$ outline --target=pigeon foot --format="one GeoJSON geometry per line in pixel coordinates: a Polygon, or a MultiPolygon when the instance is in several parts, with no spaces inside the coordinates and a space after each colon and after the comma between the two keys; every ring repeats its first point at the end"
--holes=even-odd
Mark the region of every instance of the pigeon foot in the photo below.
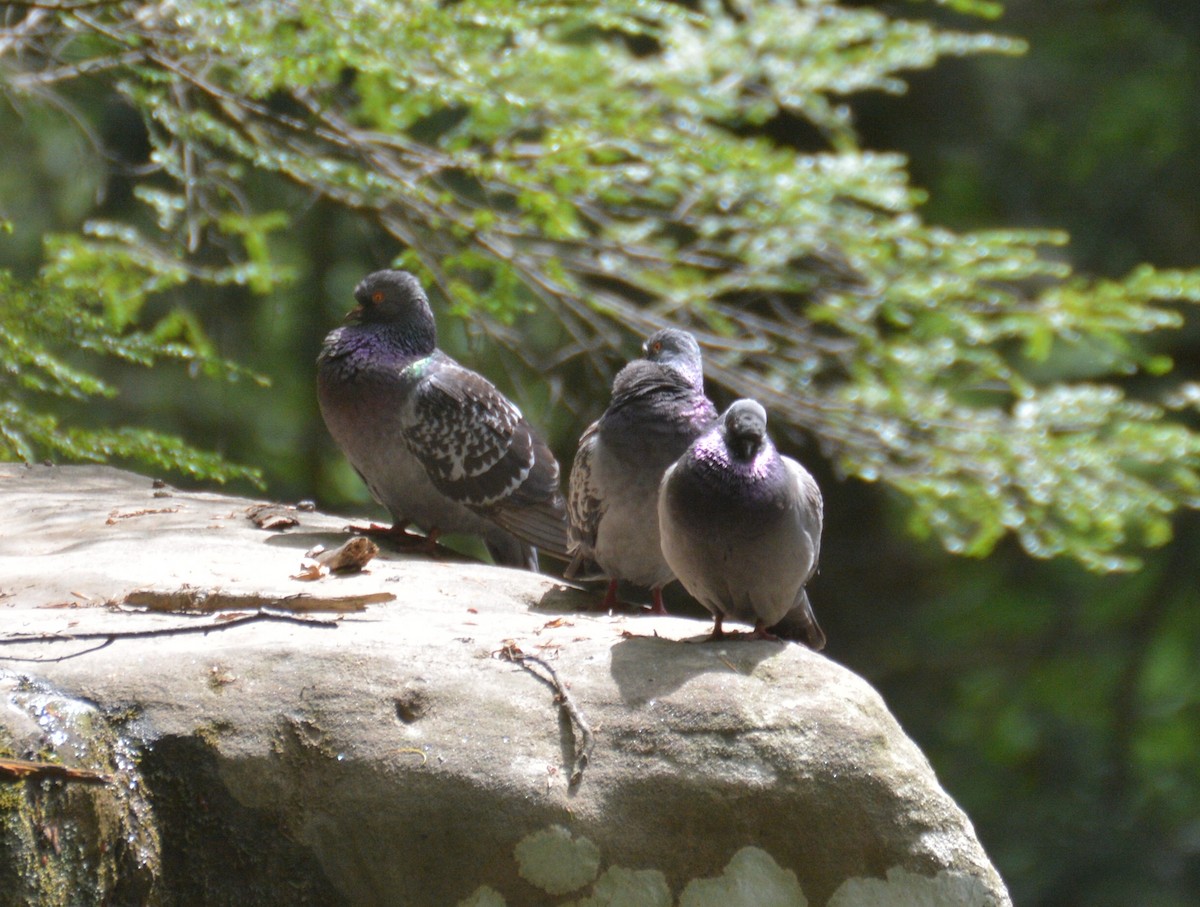
{"type": "Polygon", "coordinates": [[[376,537],[397,548],[408,549],[435,556],[441,553],[437,542],[441,531],[434,526],[426,535],[412,532],[407,529],[409,521],[396,521],[390,526],[373,522],[366,526],[350,525],[347,529],[358,534],[376,537]]]}
{"type": "Polygon", "coordinates": [[[754,631],[725,631],[722,626],[723,615],[716,615],[713,629],[706,641],[743,640],[762,640],[780,642],[786,641],[766,628],[761,620],[756,622],[754,631]]]}
{"type": "Polygon", "coordinates": [[[652,589],[653,603],[649,606],[627,602],[617,596],[618,581],[610,580],[603,600],[592,609],[598,612],[605,613],[609,611],[660,616],[669,615],[663,603],[661,589],[652,589]]]}
{"type": "Polygon", "coordinates": [[[765,627],[762,620],[758,620],[753,631],[746,634],[746,638],[758,640],[766,640],[779,642],[784,641],[778,636],[765,627]]]}

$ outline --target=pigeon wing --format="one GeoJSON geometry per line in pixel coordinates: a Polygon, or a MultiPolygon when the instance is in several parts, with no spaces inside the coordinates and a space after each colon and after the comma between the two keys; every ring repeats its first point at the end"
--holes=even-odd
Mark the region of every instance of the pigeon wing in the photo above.
{"type": "Polygon", "coordinates": [[[403,433],[406,445],[421,462],[433,485],[450,499],[495,520],[501,526],[551,554],[566,558],[566,530],[564,508],[558,489],[559,470],[554,457],[517,408],[485,378],[445,357],[430,364],[409,395],[403,433]]]}
{"type": "Polygon", "coordinates": [[[812,550],[812,566],[805,580],[806,584],[818,570],[821,538],[823,527],[823,499],[818,485],[809,472],[795,460],[787,457],[781,457],[788,471],[792,487],[790,494],[794,496],[793,506],[797,507],[799,524],[809,540],[812,550]]]}
{"type": "Polygon", "coordinates": [[[596,421],[591,424],[581,436],[569,479],[567,508],[569,524],[568,546],[573,559],[565,575],[570,579],[597,568],[592,562],[599,524],[605,508],[604,496],[592,470],[592,462],[596,447],[600,443],[599,428],[600,422],[596,421]]]}
{"type": "MultiPolygon", "coordinates": [[[[787,468],[791,485],[792,504],[797,508],[798,521],[812,548],[811,566],[803,583],[808,583],[817,572],[819,561],[821,536],[823,525],[823,500],[819,487],[807,470],[794,460],[783,456],[783,461],[787,468]]],[[[816,651],[823,649],[826,643],[826,636],[816,620],[806,589],[802,585],[791,610],[770,630],[782,638],[799,641],[816,651]]]]}

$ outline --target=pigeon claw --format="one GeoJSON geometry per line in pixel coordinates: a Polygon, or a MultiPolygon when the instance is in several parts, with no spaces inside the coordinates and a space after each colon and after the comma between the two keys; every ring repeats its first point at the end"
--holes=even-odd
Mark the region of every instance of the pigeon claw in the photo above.
{"type": "Polygon", "coordinates": [[[745,632],[728,632],[723,629],[723,615],[718,614],[715,616],[713,629],[706,641],[739,640],[762,640],[780,642],[785,642],[782,638],[775,634],[765,627],[762,620],[758,620],[753,631],[745,632]]]}
{"type": "Polygon", "coordinates": [[[662,602],[662,593],[660,588],[652,589],[653,604],[648,607],[643,605],[637,605],[621,600],[618,596],[618,580],[609,580],[604,598],[594,610],[604,613],[613,612],[632,612],[659,616],[669,614],[662,602]]]}
{"type": "Polygon", "coordinates": [[[707,641],[719,641],[723,639],[727,636],[722,626],[723,622],[723,615],[718,611],[714,616],[714,624],[710,635],[707,641]]]}
{"type": "Polygon", "coordinates": [[[747,634],[747,638],[757,640],[782,641],[781,637],[773,633],[764,626],[764,622],[761,619],[756,622],[754,630],[751,633],[747,634]]]}
{"type": "Polygon", "coordinates": [[[598,612],[605,613],[612,611],[622,611],[631,609],[629,605],[618,598],[617,594],[618,588],[618,580],[610,580],[607,586],[605,595],[601,603],[593,608],[598,612]]]}

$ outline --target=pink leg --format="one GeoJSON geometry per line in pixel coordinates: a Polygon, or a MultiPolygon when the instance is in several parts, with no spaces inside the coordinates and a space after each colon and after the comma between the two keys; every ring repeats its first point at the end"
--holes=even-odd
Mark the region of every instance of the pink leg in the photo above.
{"type": "Polygon", "coordinates": [[[438,555],[438,540],[442,531],[438,528],[432,527],[424,538],[423,543],[418,543],[417,548],[432,556],[438,555]]]}
{"type": "Polygon", "coordinates": [[[723,621],[723,615],[718,612],[714,618],[714,625],[708,641],[718,641],[724,638],[725,634],[722,627],[723,621]]]}
{"type": "Polygon", "coordinates": [[[651,588],[653,604],[648,612],[650,615],[664,616],[669,614],[663,602],[662,593],[662,588],[657,586],[651,588]]]}
{"type": "Polygon", "coordinates": [[[760,640],[781,641],[780,637],[770,632],[764,625],[762,620],[756,621],[754,632],[748,634],[748,638],[760,640]]]}
{"type": "Polygon", "coordinates": [[[605,596],[599,609],[606,612],[615,608],[621,604],[617,598],[618,580],[610,580],[607,587],[605,596]]]}

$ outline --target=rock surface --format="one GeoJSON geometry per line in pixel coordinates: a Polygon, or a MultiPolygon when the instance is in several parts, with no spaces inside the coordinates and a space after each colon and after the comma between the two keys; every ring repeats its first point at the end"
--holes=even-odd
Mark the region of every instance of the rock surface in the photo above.
{"type": "Polygon", "coordinates": [[[756,640],[698,644],[708,628],[700,619],[577,614],[586,598],[554,580],[520,571],[384,552],[359,575],[296,581],[307,549],[345,541],[344,520],[314,512],[284,511],[298,526],[264,531],[246,516],[252,500],[152,488],[150,479],[101,467],[0,467],[0,755],[42,759],[108,773],[108,785],[42,780],[0,784],[0,903],[563,905],[1008,905],[1008,894],[964,816],[870,686],[847,669],[801,646],[756,640]],[[569,783],[581,737],[541,675],[499,656],[508,647],[551,664],[594,734],[594,749],[578,783],[569,783]],[[316,623],[228,620],[267,605],[316,623]],[[130,638],[106,635],[222,623],[225,629],[130,638]],[[29,634],[74,634],[74,640],[11,642],[29,634]]]}

